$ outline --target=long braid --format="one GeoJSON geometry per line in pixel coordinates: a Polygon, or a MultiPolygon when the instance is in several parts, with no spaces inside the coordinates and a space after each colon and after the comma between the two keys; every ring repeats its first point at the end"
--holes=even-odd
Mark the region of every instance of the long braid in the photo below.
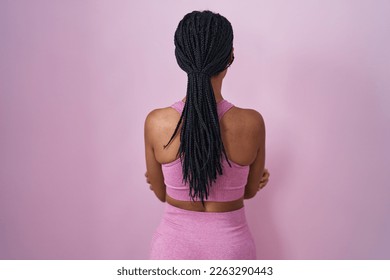
{"type": "Polygon", "coordinates": [[[192,200],[199,199],[203,202],[208,198],[210,186],[216,181],[218,175],[223,175],[222,163],[223,154],[230,166],[222,140],[216,102],[210,78],[224,70],[228,65],[232,51],[233,43],[233,31],[230,22],[221,15],[207,10],[205,11],[194,11],[185,15],[179,23],[174,36],[175,54],[178,64],[188,75],[186,102],[182,113],[174,132],[164,149],[169,145],[177,133],[181,123],[183,122],[180,137],[180,145],[177,155],[181,159],[183,175],[183,183],[189,183],[189,194],[192,200]]]}

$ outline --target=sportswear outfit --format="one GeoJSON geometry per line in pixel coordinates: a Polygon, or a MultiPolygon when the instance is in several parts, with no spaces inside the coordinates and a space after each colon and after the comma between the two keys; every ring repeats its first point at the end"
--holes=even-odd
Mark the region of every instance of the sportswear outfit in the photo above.
{"type": "MultiPolygon", "coordinates": [[[[237,210],[226,212],[200,212],[181,209],[166,203],[162,219],[152,238],[150,249],[150,259],[256,259],[256,253],[254,241],[247,224],[244,207],[237,210]]],[[[216,180],[211,186],[207,201],[231,201],[236,200],[244,196],[245,188],[249,171],[249,166],[242,166],[230,160],[231,167],[223,156],[222,164],[223,168],[223,174],[218,176],[216,180]]],[[[182,167],[180,157],[173,162],[162,164],[162,168],[167,195],[177,200],[190,201],[189,193],[189,186],[182,183],[182,167]]],[[[222,100],[216,104],[219,120],[234,105],[226,100],[222,100]]],[[[178,101],[171,106],[181,114],[185,105],[183,101],[178,101]]]]}

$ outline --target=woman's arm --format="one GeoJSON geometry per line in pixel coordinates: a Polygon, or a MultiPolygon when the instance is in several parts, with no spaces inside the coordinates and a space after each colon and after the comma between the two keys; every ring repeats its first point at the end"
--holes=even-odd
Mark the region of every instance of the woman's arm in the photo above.
{"type": "Polygon", "coordinates": [[[254,131],[256,131],[258,142],[257,153],[256,157],[254,161],[250,166],[248,177],[247,184],[245,188],[245,192],[244,199],[249,199],[254,197],[258,191],[264,174],[265,168],[264,170],[265,164],[265,126],[263,118],[261,114],[254,110],[255,126],[254,131]]]}
{"type": "Polygon", "coordinates": [[[158,126],[158,111],[153,109],[148,115],[145,121],[144,130],[145,149],[146,169],[147,170],[145,176],[147,176],[147,179],[150,184],[150,188],[154,191],[155,195],[159,198],[160,201],[165,202],[166,200],[166,188],[164,183],[164,179],[162,171],[161,164],[156,160],[154,152],[154,140],[158,135],[156,135],[156,129],[158,126]]]}

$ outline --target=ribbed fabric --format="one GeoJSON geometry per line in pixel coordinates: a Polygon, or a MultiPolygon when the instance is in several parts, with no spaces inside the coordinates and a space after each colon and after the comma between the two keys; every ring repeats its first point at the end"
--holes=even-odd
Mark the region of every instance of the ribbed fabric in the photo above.
{"type": "MultiPolygon", "coordinates": [[[[232,166],[231,168],[223,155],[222,165],[223,167],[223,174],[218,176],[215,183],[210,188],[209,198],[205,201],[232,201],[241,198],[244,194],[249,170],[249,166],[242,166],[228,159],[232,166]]],[[[182,165],[179,157],[173,162],[162,164],[162,170],[164,177],[164,182],[166,186],[166,192],[171,197],[178,200],[190,201],[189,192],[189,186],[182,183],[182,165]]],[[[224,99],[217,103],[217,109],[219,121],[227,111],[235,105],[232,104],[224,99]]],[[[174,103],[171,107],[177,110],[181,114],[184,107],[184,101],[179,101],[174,103]]],[[[199,198],[194,199],[199,201],[199,198]]]]}
{"type": "Polygon", "coordinates": [[[176,259],[189,260],[196,259],[200,260],[213,259],[215,260],[256,259],[256,253],[254,241],[247,224],[246,220],[244,207],[234,211],[228,212],[200,212],[185,210],[178,208],[166,203],[163,217],[159,226],[153,236],[151,244],[149,258],[156,260],[172,260],[176,259]]]}

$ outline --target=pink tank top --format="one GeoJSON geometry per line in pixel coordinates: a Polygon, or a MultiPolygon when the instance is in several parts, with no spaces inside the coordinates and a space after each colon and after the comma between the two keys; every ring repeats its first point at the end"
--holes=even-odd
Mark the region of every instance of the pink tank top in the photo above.
{"type": "MultiPolygon", "coordinates": [[[[216,182],[211,185],[209,195],[207,201],[231,201],[236,200],[244,196],[245,188],[249,171],[249,165],[243,166],[229,160],[231,167],[230,167],[223,154],[222,167],[223,165],[223,174],[217,176],[216,182]]],[[[189,195],[189,186],[182,183],[182,165],[179,157],[175,161],[168,163],[162,165],[162,170],[166,187],[166,193],[171,197],[177,200],[190,201],[191,199],[189,195]]],[[[219,120],[221,119],[225,112],[235,106],[226,100],[222,100],[217,103],[217,109],[219,120]]],[[[181,100],[174,103],[171,107],[177,110],[181,115],[185,104],[181,100]]]]}

